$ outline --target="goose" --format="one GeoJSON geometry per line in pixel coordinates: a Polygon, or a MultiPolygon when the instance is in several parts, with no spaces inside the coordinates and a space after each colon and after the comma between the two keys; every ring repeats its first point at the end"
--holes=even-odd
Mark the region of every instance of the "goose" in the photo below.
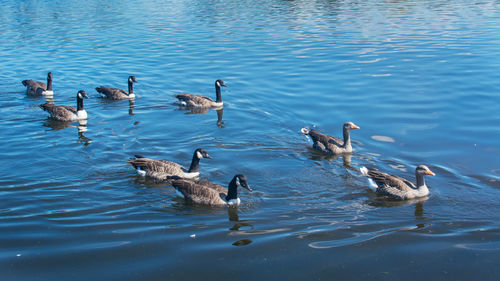
{"type": "Polygon", "coordinates": [[[199,171],[198,171],[200,159],[205,158],[211,158],[209,154],[203,148],[199,148],[194,151],[192,161],[189,170],[174,162],[163,160],[157,160],[144,157],[139,155],[135,155],[135,158],[130,158],[127,162],[131,164],[137,171],[138,175],[151,177],[158,180],[165,180],[169,177],[173,176],[177,176],[181,178],[195,178],[199,177],[199,171]]]}
{"type": "Polygon", "coordinates": [[[303,128],[302,127],[301,131],[304,135],[308,135],[312,138],[313,142],[313,148],[314,148],[324,153],[333,154],[352,153],[352,147],[350,137],[350,131],[353,129],[361,129],[352,122],[346,122],[343,126],[343,141],[339,139],[329,135],[323,134],[313,129],[303,128]]]}
{"type": "Polygon", "coordinates": [[[377,192],[395,199],[404,200],[417,198],[426,196],[429,194],[429,190],[425,183],[424,175],[429,175],[436,176],[426,165],[418,165],[415,171],[416,181],[416,185],[412,182],[403,178],[385,173],[373,168],[360,167],[360,170],[363,175],[368,177],[369,186],[377,192]]]}
{"type": "Polygon", "coordinates": [[[223,106],[220,87],[227,87],[224,81],[219,79],[215,81],[216,97],[215,101],[210,98],[201,95],[197,95],[185,93],[177,94],[173,96],[179,100],[179,105],[182,106],[192,108],[219,108],[223,106]]]}
{"type": "Polygon", "coordinates": [[[39,96],[43,95],[47,96],[51,96],[53,95],[52,82],[52,74],[50,71],[47,75],[47,86],[45,83],[32,80],[24,80],[23,79],[22,84],[27,87],[27,89],[26,94],[30,96],[39,96]]]}
{"type": "Polygon", "coordinates": [[[49,112],[51,118],[60,121],[72,121],[83,120],[87,119],[87,113],[84,108],[83,103],[83,98],[89,98],[84,90],[79,90],[76,97],[77,101],[77,110],[74,107],[62,105],[56,105],[47,103],[40,105],[43,110],[49,112]]]}
{"type": "Polygon", "coordinates": [[[127,99],[131,99],[135,98],[135,95],[133,89],[133,83],[137,83],[135,76],[129,76],[128,81],[128,93],[124,90],[116,88],[111,88],[103,86],[97,87],[95,88],[97,92],[102,94],[104,95],[103,97],[108,99],[117,100],[127,99]]]}
{"type": "Polygon", "coordinates": [[[174,178],[171,183],[175,188],[178,195],[188,201],[194,203],[215,206],[221,206],[225,205],[234,206],[239,205],[241,201],[237,194],[237,187],[240,186],[252,191],[245,176],[241,174],[236,174],[229,184],[227,189],[220,185],[206,181],[195,181],[184,179],[174,178]]]}

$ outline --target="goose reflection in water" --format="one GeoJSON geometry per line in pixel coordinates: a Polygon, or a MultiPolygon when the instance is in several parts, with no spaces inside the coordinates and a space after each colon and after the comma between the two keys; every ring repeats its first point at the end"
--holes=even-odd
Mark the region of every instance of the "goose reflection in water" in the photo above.
{"type": "MultiPolygon", "coordinates": [[[[229,208],[228,206],[228,212],[229,220],[233,222],[237,222],[228,230],[233,231],[237,232],[242,230],[239,229],[241,228],[248,228],[251,230],[253,229],[253,225],[244,220],[240,221],[239,219],[238,212],[238,207],[234,206],[230,206],[229,208]]],[[[246,239],[241,239],[236,241],[231,244],[234,246],[243,246],[251,244],[253,242],[251,239],[245,238],[246,239]]]]}
{"type": "Polygon", "coordinates": [[[354,167],[351,166],[352,155],[351,153],[347,153],[335,155],[330,155],[322,153],[311,147],[308,147],[308,153],[309,159],[317,161],[324,159],[329,161],[330,160],[337,160],[338,158],[342,158],[343,162],[343,166],[347,169],[354,171],[357,173],[358,169],[354,167]]]}
{"type": "Polygon", "coordinates": [[[77,121],[78,125],[76,126],[71,122],[67,122],[55,120],[51,118],[48,118],[46,122],[43,123],[43,126],[47,127],[54,131],[57,131],[62,130],[69,127],[76,127],[78,131],[78,143],[80,143],[84,145],[85,146],[89,145],[92,141],[92,139],[85,136],[84,134],[87,130],[87,120],[79,120],[77,121]]]}
{"type": "MultiPolygon", "coordinates": [[[[188,111],[184,114],[205,114],[212,110],[213,109],[205,108],[193,108],[181,106],[179,106],[179,110],[186,110],[188,111]]],[[[220,128],[225,128],[225,122],[222,120],[223,116],[223,108],[221,108],[215,110],[217,114],[217,120],[216,125],[220,128]]]]}

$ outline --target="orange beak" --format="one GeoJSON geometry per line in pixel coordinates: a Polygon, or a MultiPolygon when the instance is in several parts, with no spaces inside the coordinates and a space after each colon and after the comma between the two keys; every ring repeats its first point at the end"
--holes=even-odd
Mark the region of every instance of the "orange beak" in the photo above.
{"type": "Polygon", "coordinates": [[[356,125],[354,125],[353,124],[352,129],[360,129],[360,127],[356,125]]]}
{"type": "Polygon", "coordinates": [[[430,170],[427,170],[426,174],[429,175],[435,176],[435,173],[430,170]]]}

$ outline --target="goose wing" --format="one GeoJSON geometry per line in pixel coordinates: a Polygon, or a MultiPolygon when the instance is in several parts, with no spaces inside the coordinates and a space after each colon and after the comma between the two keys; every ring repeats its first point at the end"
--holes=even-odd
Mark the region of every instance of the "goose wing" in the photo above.
{"type": "Polygon", "coordinates": [[[41,87],[42,91],[47,89],[47,87],[45,83],[32,80],[24,80],[23,79],[22,84],[27,87],[27,93],[31,95],[33,95],[38,94],[38,93],[37,89],[41,87]]]}
{"type": "Polygon", "coordinates": [[[403,178],[394,175],[390,175],[386,173],[379,171],[375,169],[368,169],[368,176],[376,183],[379,188],[394,188],[401,191],[408,191],[415,187],[413,183],[403,178]]]}
{"type": "Polygon", "coordinates": [[[49,113],[52,118],[65,121],[68,120],[72,120],[74,117],[77,111],[74,107],[62,105],[60,105],[46,104],[48,103],[40,105],[41,108],[49,113]]]}
{"type": "Polygon", "coordinates": [[[175,180],[171,183],[176,189],[179,192],[184,196],[185,200],[195,203],[199,204],[212,205],[222,205],[226,203],[220,198],[227,196],[226,194],[210,187],[216,184],[205,182],[197,182],[190,180],[181,179],[179,180],[175,180]]]}
{"type": "Polygon", "coordinates": [[[117,88],[113,88],[101,86],[96,88],[96,91],[104,95],[108,98],[113,99],[118,99],[125,98],[129,95],[128,94],[125,90],[117,88]]]}
{"type": "Polygon", "coordinates": [[[313,129],[311,129],[308,134],[311,138],[312,138],[313,142],[318,142],[322,143],[325,147],[327,147],[332,144],[337,146],[341,146],[343,145],[343,141],[339,139],[332,136],[321,133],[313,129]]]}
{"type": "Polygon", "coordinates": [[[127,162],[136,168],[139,168],[146,171],[146,175],[158,178],[164,178],[168,176],[176,175],[178,176],[182,176],[184,168],[180,165],[174,162],[163,160],[158,160],[147,158],[130,158],[127,162]]]}
{"type": "Polygon", "coordinates": [[[210,98],[205,96],[199,95],[190,94],[186,93],[184,93],[180,94],[174,95],[174,97],[181,101],[185,102],[187,106],[210,106],[210,105],[215,102],[210,98]]]}

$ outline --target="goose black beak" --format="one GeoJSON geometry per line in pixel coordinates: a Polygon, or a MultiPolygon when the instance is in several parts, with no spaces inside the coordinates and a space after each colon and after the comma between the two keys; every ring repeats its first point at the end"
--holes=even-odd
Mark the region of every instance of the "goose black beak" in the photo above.
{"type": "Polygon", "coordinates": [[[208,154],[207,154],[203,157],[205,158],[212,159],[212,157],[208,154]]]}
{"type": "Polygon", "coordinates": [[[248,185],[243,187],[245,188],[251,192],[253,191],[251,187],[248,185]]]}

